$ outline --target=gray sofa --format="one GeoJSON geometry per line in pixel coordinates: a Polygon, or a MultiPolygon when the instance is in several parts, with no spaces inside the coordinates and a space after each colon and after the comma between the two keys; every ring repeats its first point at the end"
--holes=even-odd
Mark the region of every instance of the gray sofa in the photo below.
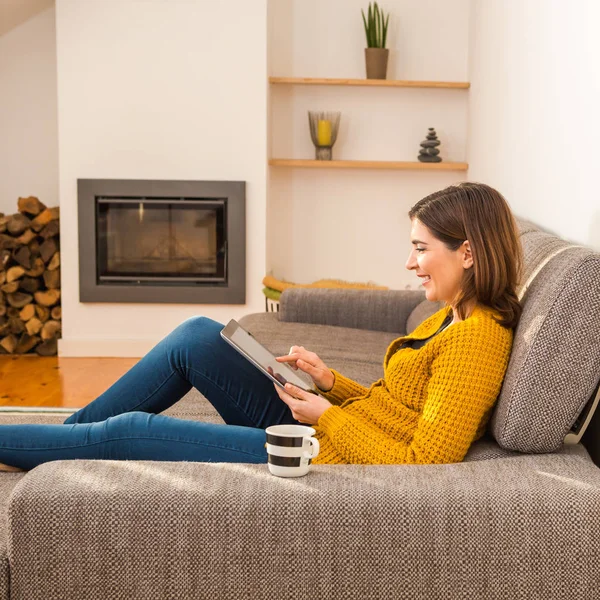
{"type": "MultiPolygon", "coordinates": [[[[463,463],[440,465],[314,465],[310,475],[296,479],[274,478],[265,465],[131,461],[59,461],[43,464],[28,473],[0,473],[0,493],[5,503],[0,524],[0,597],[24,600],[81,599],[362,599],[596,599],[600,597],[600,463],[598,410],[582,439],[572,434],[568,445],[563,440],[584,421],[600,380],[600,255],[520,221],[521,237],[527,258],[522,294],[525,307],[502,391],[485,436],[473,445],[463,463]]],[[[419,292],[294,289],[282,294],[280,312],[248,315],[241,322],[276,353],[286,353],[292,343],[312,348],[330,365],[366,385],[382,376],[382,360],[388,344],[437,309],[419,292]]],[[[176,417],[220,422],[220,417],[200,394],[193,391],[165,413],[176,417]]],[[[63,416],[1,416],[0,423],[30,422],[61,423],[63,416]]]]}

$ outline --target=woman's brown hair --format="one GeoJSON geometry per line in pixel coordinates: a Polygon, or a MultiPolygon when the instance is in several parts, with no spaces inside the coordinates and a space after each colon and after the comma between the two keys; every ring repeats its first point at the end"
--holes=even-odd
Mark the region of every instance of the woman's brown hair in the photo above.
{"type": "Polygon", "coordinates": [[[473,267],[465,270],[459,295],[453,303],[460,318],[464,320],[467,304],[474,299],[479,304],[488,306],[500,314],[499,323],[508,328],[515,328],[523,311],[515,292],[522,273],[522,250],[514,217],[504,197],[497,191],[489,186],[478,183],[466,182],[451,186],[428,196],[416,203],[409,211],[409,218],[418,220],[430,230],[433,236],[442,241],[450,250],[455,251],[468,239],[473,257],[473,267]]]}

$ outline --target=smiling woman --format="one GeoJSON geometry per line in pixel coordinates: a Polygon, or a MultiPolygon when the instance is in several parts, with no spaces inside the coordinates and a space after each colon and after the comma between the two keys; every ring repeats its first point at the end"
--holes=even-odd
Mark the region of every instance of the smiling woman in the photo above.
{"type": "Polygon", "coordinates": [[[513,331],[522,312],[515,292],[521,269],[521,250],[515,222],[507,202],[497,191],[483,184],[465,183],[444,189],[421,200],[410,209],[412,249],[405,266],[420,276],[428,300],[443,302],[446,306],[424,322],[411,334],[395,340],[388,349],[384,361],[384,379],[366,388],[325,366],[317,356],[301,347],[293,347],[289,356],[279,359],[307,372],[328,402],[313,399],[298,389],[275,390],[299,422],[314,424],[322,451],[312,463],[440,463],[461,461],[472,443],[482,436],[503,380],[512,346],[513,331]]]}
{"type": "Polygon", "coordinates": [[[521,311],[515,292],[521,261],[515,223],[507,204],[498,192],[482,184],[461,184],[424,198],[411,209],[413,247],[406,265],[422,279],[428,299],[442,301],[447,305],[422,323],[412,333],[394,340],[387,350],[383,363],[384,377],[367,388],[330,368],[314,353],[301,346],[292,346],[288,355],[277,358],[310,376],[319,395],[293,387],[282,390],[221,339],[222,324],[201,316],[187,319],[95,400],[57,425],[0,425],[0,462],[27,470],[46,461],[70,459],[100,459],[267,463],[265,429],[276,424],[313,424],[321,450],[312,464],[422,464],[462,462],[471,444],[483,435],[503,381],[512,346],[513,332],[521,311]],[[226,424],[199,422],[160,415],[195,386],[215,407],[226,424]]]}
{"type": "Polygon", "coordinates": [[[516,293],[516,287],[522,271],[522,254],[514,218],[506,201],[499,192],[484,184],[464,183],[440,191],[424,198],[412,207],[409,213],[412,223],[411,236],[414,247],[406,264],[407,268],[415,271],[422,280],[428,300],[444,302],[452,307],[455,321],[463,320],[477,304],[484,305],[497,311],[501,315],[500,323],[511,328],[515,327],[522,311],[516,293]]]}

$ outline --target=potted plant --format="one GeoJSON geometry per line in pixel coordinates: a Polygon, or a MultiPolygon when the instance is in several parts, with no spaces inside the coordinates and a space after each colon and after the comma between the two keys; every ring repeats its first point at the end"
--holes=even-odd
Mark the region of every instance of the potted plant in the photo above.
{"type": "Polygon", "coordinates": [[[368,79],[386,79],[387,66],[389,51],[386,47],[386,42],[389,19],[389,12],[386,17],[381,9],[379,9],[377,2],[372,6],[370,2],[367,17],[362,9],[361,10],[367,41],[367,48],[365,49],[366,67],[366,75],[368,79]]]}

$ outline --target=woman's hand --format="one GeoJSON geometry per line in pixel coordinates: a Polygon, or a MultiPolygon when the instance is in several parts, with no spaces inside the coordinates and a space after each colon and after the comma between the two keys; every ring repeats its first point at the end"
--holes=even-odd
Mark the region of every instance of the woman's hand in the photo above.
{"type": "Polygon", "coordinates": [[[287,363],[295,370],[299,369],[306,373],[310,376],[317,387],[326,392],[333,387],[335,378],[332,372],[318,356],[316,353],[307,351],[304,347],[292,346],[287,356],[276,357],[277,362],[287,363]]]}
{"type": "Polygon", "coordinates": [[[318,423],[320,416],[333,405],[324,398],[318,395],[303,390],[288,383],[285,386],[285,391],[278,385],[274,384],[276,390],[282,401],[288,405],[291,410],[293,418],[301,423],[313,425],[318,423]]]}

